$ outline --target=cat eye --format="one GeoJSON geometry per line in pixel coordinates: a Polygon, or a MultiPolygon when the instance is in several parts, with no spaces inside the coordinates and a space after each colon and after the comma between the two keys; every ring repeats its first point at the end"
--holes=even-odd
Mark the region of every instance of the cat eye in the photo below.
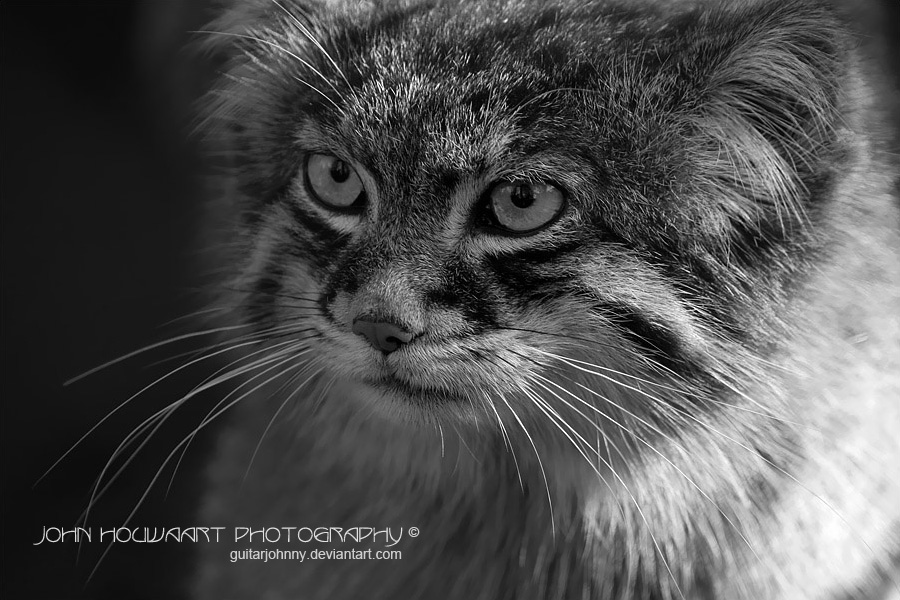
{"type": "Polygon", "coordinates": [[[548,183],[532,183],[525,181],[508,181],[494,186],[489,193],[489,205],[496,226],[514,233],[528,233],[539,229],[551,223],[561,213],[564,203],[564,196],[560,189],[548,183]]]}
{"type": "Polygon", "coordinates": [[[361,207],[365,199],[365,193],[361,180],[351,165],[347,162],[333,156],[322,154],[309,154],[306,163],[306,181],[309,192],[320,202],[329,208],[341,210],[361,207]]]}

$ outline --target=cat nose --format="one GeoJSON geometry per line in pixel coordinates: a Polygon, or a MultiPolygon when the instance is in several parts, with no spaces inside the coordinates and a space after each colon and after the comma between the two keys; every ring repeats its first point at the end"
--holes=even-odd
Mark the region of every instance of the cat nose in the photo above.
{"type": "Polygon", "coordinates": [[[393,322],[385,321],[377,321],[362,319],[358,319],[353,322],[352,332],[365,337],[374,348],[386,354],[396,351],[403,344],[409,343],[413,339],[414,335],[393,322]]]}

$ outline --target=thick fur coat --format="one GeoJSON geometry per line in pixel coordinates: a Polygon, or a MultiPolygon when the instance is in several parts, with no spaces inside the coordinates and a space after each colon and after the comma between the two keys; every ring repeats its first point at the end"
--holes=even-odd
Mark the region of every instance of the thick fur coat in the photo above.
{"type": "Polygon", "coordinates": [[[896,590],[900,535],[900,209],[877,68],[839,8],[815,1],[698,2],[313,2],[257,0],[219,8],[200,45],[219,73],[206,98],[199,130],[218,162],[205,242],[214,248],[215,302],[226,310],[237,360],[220,382],[240,382],[223,402],[231,419],[218,444],[201,513],[205,521],[228,527],[417,527],[398,544],[402,560],[228,561],[229,549],[385,548],[380,544],[262,542],[204,547],[194,587],[196,598],[713,599],[812,600],[885,597],[896,590]],[[505,227],[497,190],[507,184],[557,192],[565,199],[552,217],[523,234],[505,227]],[[313,158],[349,169],[363,190],[348,208],[322,201],[309,177],[313,158]],[[390,324],[412,336],[397,351],[378,351],[355,327],[364,319],[390,324]]]}

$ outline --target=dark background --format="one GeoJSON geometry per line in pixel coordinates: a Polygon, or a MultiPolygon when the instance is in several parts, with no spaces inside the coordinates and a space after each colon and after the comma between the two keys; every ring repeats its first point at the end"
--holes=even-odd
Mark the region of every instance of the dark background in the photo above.
{"type": "MultiPolygon", "coordinates": [[[[39,484],[37,479],[81,437],[122,401],[178,363],[151,366],[157,361],[187,349],[177,345],[118,364],[67,387],[63,381],[148,343],[184,333],[196,324],[163,324],[200,307],[191,274],[196,255],[193,240],[200,209],[194,154],[182,135],[190,84],[177,49],[198,16],[181,14],[181,2],[112,0],[105,2],[0,2],[0,205],[2,209],[2,341],[0,485],[0,599],[180,598],[180,582],[190,563],[191,544],[116,544],[88,583],[104,545],[97,540],[98,528],[123,524],[167,453],[204,415],[203,402],[190,406],[159,432],[95,508],[88,523],[96,534],[76,561],[77,543],[34,546],[45,526],[72,527],[89,501],[91,485],[120,441],[145,418],[197,383],[197,372],[172,378],[94,431],[39,484]]],[[[192,526],[196,486],[207,439],[191,445],[166,499],[165,492],[172,470],[165,472],[132,525],[192,526]]]]}
{"type": "MultiPolygon", "coordinates": [[[[104,415],[173,365],[152,363],[185,350],[177,345],[124,362],[66,387],[65,380],[143,345],[189,331],[185,322],[162,324],[201,307],[196,291],[194,235],[200,212],[196,160],[190,144],[183,141],[184,110],[196,80],[182,67],[187,59],[176,50],[187,39],[184,31],[200,24],[204,17],[196,1],[187,15],[179,0],[84,2],[16,2],[0,1],[0,205],[2,209],[2,342],[0,484],[0,599],[65,599],[84,598],[149,599],[184,597],[180,582],[190,566],[190,544],[114,545],[92,579],[87,581],[105,546],[97,541],[85,545],[77,561],[75,543],[34,546],[44,526],[73,527],[89,499],[91,485],[122,438],[150,414],[186,391],[198,380],[196,372],[174,377],[98,428],[38,484],[39,477],[104,415]]],[[[89,524],[95,529],[123,524],[165,455],[201,418],[210,405],[201,400],[188,406],[128,468],[93,512],[89,524]]],[[[166,498],[170,469],[160,479],[144,508],[132,519],[134,525],[192,526],[200,466],[210,443],[208,435],[191,446],[166,498]]],[[[885,15],[871,21],[873,36],[886,27],[892,60],[896,61],[900,6],[899,0],[884,0],[885,15]]]]}

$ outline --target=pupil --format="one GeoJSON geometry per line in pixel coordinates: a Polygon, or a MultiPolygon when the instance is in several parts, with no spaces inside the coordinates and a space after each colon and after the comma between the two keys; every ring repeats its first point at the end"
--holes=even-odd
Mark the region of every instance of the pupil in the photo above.
{"type": "Polygon", "coordinates": [[[339,160],[335,160],[332,164],[330,170],[330,175],[335,182],[342,183],[348,179],[350,174],[350,169],[346,162],[339,160]]]}
{"type": "Polygon", "coordinates": [[[526,184],[514,186],[510,196],[511,202],[518,208],[523,209],[532,205],[534,201],[534,197],[532,191],[531,186],[526,184]]]}

